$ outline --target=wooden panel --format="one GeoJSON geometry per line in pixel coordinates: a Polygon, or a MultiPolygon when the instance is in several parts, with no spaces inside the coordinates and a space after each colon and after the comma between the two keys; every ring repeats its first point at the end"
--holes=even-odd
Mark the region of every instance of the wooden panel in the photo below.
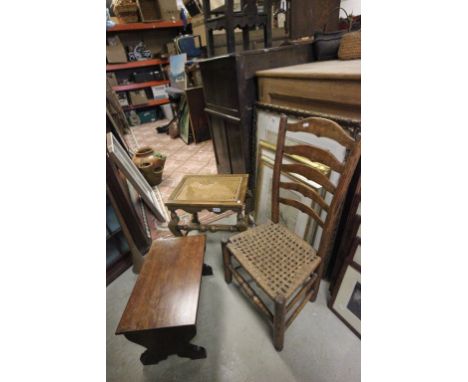
{"type": "Polygon", "coordinates": [[[335,122],[331,120],[319,117],[310,117],[295,123],[288,124],[287,130],[293,132],[304,132],[311,133],[319,137],[326,137],[334,140],[339,143],[348,148],[352,148],[354,146],[355,142],[344,130],[342,127],[335,122]]]}
{"type": "Polygon", "coordinates": [[[223,174],[227,174],[231,173],[231,168],[229,152],[229,148],[228,141],[226,136],[224,123],[224,119],[218,117],[208,113],[211,129],[210,128],[213,141],[217,162],[217,166],[218,172],[223,174]]]}
{"type": "Polygon", "coordinates": [[[314,32],[323,30],[324,26],[327,26],[326,30],[331,31],[336,30],[338,26],[338,9],[334,13],[330,12],[340,6],[340,0],[316,0],[312,1],[308,0],[295,0],[291,2],[290,17],[289,15],[290,35],[290,39],[296,39],[307,36],[313,36],[314,32]]]}
{"type": "Polygon", "coordinates": [[[295,200],[283,198],[281,197],[278,199],[280,203],[288,205],[296,208],[314,218],[321,227],[323,227],[324,223],[313,209],[307,206],[302,203],[295,200]]]}
{"type": "Polygon", "coordinates": [[[299,164],[281,164],[281,171],[285,171],[299,174],[323,186],[328,192],[335,193],[335,187],[330,181],[327,177],[317,170],[311,167],[305,165],[299,164]]]}
{"type": "Polygon", "coordinates": [[[293,146],[284,146],[284,153],[305,157],[314,162],[318,162],[326,165],[333,170],[338,172],[342,172],[344,167],[343,165],[330,151],[321,149],[317,147],[311,147],[307,145],[297,145],[293,146]]]}
{"type": "Polygon", "coordinates": [[[189,110],[190,122],[190,126],[195,143],[201,142],[205,140],[210,139],[210,131],[208,125],[208,119],[204,110],[205,104],[203,93],[203,87],[197,87],[195,88],[190,88],[185,90],[186,99],[188,106],[189,110]]]}
{"type": "Polygon", "coordinates": [[[319,204],[320,206],[326,210],[328,210],[329,206],[319,194],[312,188],[300,183],[284,182],[280,182],[279,185],[280,187],[285,189],[294,190],[311,199],[315,202],[319,204]]]}
{"type": "Polygon", "coordinates": [[[183,326],[196,324],[196,319],[206,238],[204,235],[158,240],[154,242],[146,258],[141,271],[117,329],[116,334],[135,331],[183,326]]]}

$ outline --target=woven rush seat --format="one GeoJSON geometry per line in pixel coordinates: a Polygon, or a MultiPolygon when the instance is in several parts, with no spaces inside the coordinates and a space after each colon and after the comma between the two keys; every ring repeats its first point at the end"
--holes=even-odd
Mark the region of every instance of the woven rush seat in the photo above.
{"type": "Polygon", "coordinates": [[[280,293],[288,300],[295,290],[302,286],[309,276],[320,264],[321,259],[310,245],[295,234],[288,230],[285,226],[269,222],[231,237],[227,246],[237,260],[248,273],[252,276],[267,295],[273,299],[280,293]]]}

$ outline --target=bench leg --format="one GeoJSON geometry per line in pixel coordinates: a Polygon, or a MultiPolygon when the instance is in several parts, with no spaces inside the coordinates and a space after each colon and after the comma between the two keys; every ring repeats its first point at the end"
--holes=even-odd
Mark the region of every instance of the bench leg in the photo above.
{"type": "Polygon", "coordinates": [[[207,357],[206,350],[202,347],[189,343],[196,334],[196,326],[185,326],[187,327],[159,329],[135,332],[125,333],[125,337],[132,342],[136,343],[147,348],[147,350],[141,354],[140,359],[143,365],[149,365],[156,364],[174,354],[183,357],[193,359],[201,359],[207,357]]]}
{"type": "Polygon", "coordinates": [[[213,275],[213,272],[212,267],[204,263],[203,266],[202,272],[202,276],[206,276],[213,275]]]}
{"type": "Polygon", "coordinates": [[[228,241],[229,240],[225,239],[221,242],[223,256],[223,260],[225,279],[226,283],[230,284],[232,281],[232,273],[230,269],[231,263],[231,259],[230,257],[231,255],[228,248],[227,247],[228,241]]]}

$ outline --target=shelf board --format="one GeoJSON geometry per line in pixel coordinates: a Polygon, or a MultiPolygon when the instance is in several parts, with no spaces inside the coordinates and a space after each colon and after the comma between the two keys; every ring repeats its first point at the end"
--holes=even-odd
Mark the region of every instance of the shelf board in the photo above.
{"type": "Polygon", "coordinates": [[[127,91],[145,88],[152,87],[152,86],[165,85],[170,83],[170,81],[166,80],[162,80],[164,81],[151,81],[139,83],[135,83],[131,84],[114,86],[111,88],[115,91],[127,91]]]}
{"type": "Polygon", "coordinates": [[[116,24],[114,27],[107,29],[107,32],[135,31],[142,30],[164,29],[169,28],[178,28],[183,27],[183,22],[180,20],[172,21],[162,20],[158,20],[160,21],[146,22],[128,23],[116,24]]]}
{"type": "Polygon", "coordinates": [[[125,111],[132,110],[149,107],[153,106],[157,106],[169,103],[170,102],[169,99],[165,98],[167,99],[153,99],[144,104],[136,105],[123,106],[123,108],[125,111]]]}
{"type": "Polygon", "coordinates": [[[159,65],[162,64],[169,64],[168,60],[152,59],[148,60],[138,61],[133,61],[125,63],[117,64],[107,64],[106,67],[106,71],[111,71],[129,69],[139,68],[159,65]]]}

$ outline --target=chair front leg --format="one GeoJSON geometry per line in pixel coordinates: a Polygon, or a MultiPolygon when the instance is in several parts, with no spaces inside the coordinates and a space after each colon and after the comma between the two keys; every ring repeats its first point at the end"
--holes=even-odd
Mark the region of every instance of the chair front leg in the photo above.
{"type": "Polygon", "coordinates": [[[286,308],[286,298],[280,294],[275,297],[275,311],[273,319],[273,328],[274,346],[277,351],[281,351],[283,349],[284,341],[285,326],[286,308]]]}
{"type": "Polygon", "coordinates": [[[228,248],[227,247],[228,241],[227,239],[223,239],[221,243],[223,256],[224,271],[225,279],[226,283],[230,284],[232,281],[232,272],[230,268],[231,264],[231,256],[232,256],[228,248]]]}
{"type": "Polygon", "coordinates": [[[321,263],[317,271],[317,278],[313,285],[314,291],[309,300],[311,302],[315,302],[317,297],[320,285],[320,282],[322,278],[323,272],[323,263],[321,263]]]}

